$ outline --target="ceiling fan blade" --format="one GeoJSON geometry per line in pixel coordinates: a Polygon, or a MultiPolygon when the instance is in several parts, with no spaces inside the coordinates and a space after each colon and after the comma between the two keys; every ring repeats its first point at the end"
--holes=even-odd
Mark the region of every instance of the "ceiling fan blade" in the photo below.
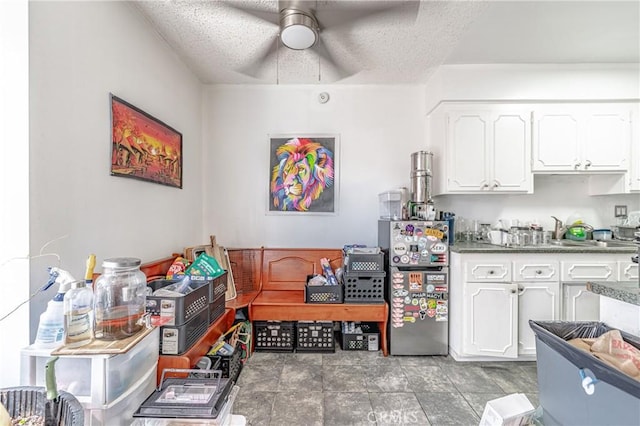
{"type": "Polygon", "coordinates": [[[280,18],[279,10],[266,10],[263,8],[261,8],[256,4],[244,2],[232,1],[224,1],[223,4],[235,10],[237,10],[258,18],[259,19],[279,26],[280,18]]]}
{"type": "Polygon", "coordinates": [[[279,39],[276,35],[273,40],[264,50],[262,54],[252,59],[250,63],[237,69],[236,71],[254,78],[258,78],[259,73],[265,63],[269,62],[273,56],[277,54],[279,39]]]}
{"type": "Polygon", "coordinates": [[[382,15],[396,17],[404,20],[406,25],[415,22],[420,6],[420,1],[416,0],[396,1],[382,1],[374,0],[372,1],[354,1],[336,2],[337,7],[330,7],[318,8],[314,13],[322,29],[335,29],[343,26],[350,25],[362,20],[374,18],[382,15]]]}
{"type": "Polygon", "coordinates": [[[324,43],[321,37],[317,42],[311,49],[312,50],[333,67],[339,79],[343,79],[352,75],[356,72],[336,62],[324,43]]]}

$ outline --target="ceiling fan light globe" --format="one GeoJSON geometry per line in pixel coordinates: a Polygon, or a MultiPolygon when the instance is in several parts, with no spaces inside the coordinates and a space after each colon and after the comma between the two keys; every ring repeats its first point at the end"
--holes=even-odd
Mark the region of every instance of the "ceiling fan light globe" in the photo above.
{"type": "Polygon", "coordinates": [[[313,18],[305,14],[297,12],[286,13],[281,20],[281,30],[280,37],[283,44],[290,49],[299,50],[307,49],[313,46],[316,42],[318,38],[318,32],[313,18]]]}

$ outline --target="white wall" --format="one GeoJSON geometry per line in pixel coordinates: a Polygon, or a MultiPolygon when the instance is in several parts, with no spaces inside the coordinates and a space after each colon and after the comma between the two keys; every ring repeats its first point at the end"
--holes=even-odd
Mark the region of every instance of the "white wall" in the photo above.
{"type": "Polygon", "coordinates": [[[519,65],[505,64],[503,65],[448,65],[439,67],[429,80],[425,90],[426,111],[429,112],[442,100],[556,100],[562,99],[577,100],[640,99],[640,64],[531,64],[519,65]]]}
{"type": "MultiPolygon", "coordinates": [[[[98,258],[97,272],[105,257],[132,256],[148,261],[162,257],[198,242],[202,232],[202,166],[201,155],[202,89],[200,83],[139,14],[125,2],[30,2],[30,152],[31,252],[38,252],[48,241],[65,236],[46,247],[60,255],[62,268],[68,270],[77,278],[82,278],[86,257],[93,252],[98,258]],[[183,133],[183,189],[109,175],[111,151],[109,91],[168,124],[183,133]]],[[[51,259],[39,259],[31,263],[31,291],[38,288],[46,281],[46,267],[52,264],[51,259]]],[[[31,340],[36,335],[38,316],[54,293],[54,288],[31,302],[31,340]]]]}
{"type": "Polygon", "coordinates": [[[417,86],[217,86],[206,90],[204,128],[205,234],[216,234],[220,244],[230,247],[340,247],[348,243],[377,244],[378,193],[410,184],[410,154],[425,147],[423,117],[423,89],[417,86]],[[338,213],[334,216],[268,215],[269,155],[269,134],[336,133],[341,135],[338,213]],[[318,94],[324,91],[330,93],[330,102],[323,104],[318,103],[318,94]]]}
{"type": "MultiPolygon", "coordinates": [[[[29,297],[29,219],[29,175],[28,171],[29,155],[28,74],[28,0],[0,1],[0,76],[0,198],[2,202],[0,210],[0,291],[2,295],[0,302],[0,319],[8,315],[12,310],[29,297]]],[[[29,343],[29,306],[28,302],[0,322],[0,388],[17,385],[19,381],[19,349],[29,343]]]]}

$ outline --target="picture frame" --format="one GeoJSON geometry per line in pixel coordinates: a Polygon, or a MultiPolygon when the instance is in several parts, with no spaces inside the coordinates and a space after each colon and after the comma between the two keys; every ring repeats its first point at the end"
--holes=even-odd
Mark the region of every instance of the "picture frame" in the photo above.
{"type": "Polygon", "coordinates": [[[182,134],[170,126],[124,100],[110,93],[111,129],[112,152],[111,157],[111,175],[132,178],[178,188],[182,188],[183,161],[182,144],[182,134]]]}
{"type": "Polygon", "coordinates": [[[336,215],[338,210],[339,191],[340,139],[338,134],[303,134],[279,134],[269,135],[269,170],[268,201],[267,214],[302,215],[336,215]]]}

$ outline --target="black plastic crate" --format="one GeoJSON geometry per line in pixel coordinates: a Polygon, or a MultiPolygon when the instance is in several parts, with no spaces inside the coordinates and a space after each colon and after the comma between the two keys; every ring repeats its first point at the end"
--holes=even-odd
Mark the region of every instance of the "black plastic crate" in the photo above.
{"type": "Polygon", "coordinates": [[[226,302],[225,295],[223,294],[220,296],[211,303],[209,303],[209,324],[212,324],[220,318],[224,314],[226,306],[226,302]]]}
{"type": "Polygon", "coordinates": [[[385,272],[380,272],[376,273],[356,274],[349,273],[345,273],[344,278],[344,303],[357,303],[380,304],[384,303],[385,272]]]}
{"type": "Polygon", "coordinates": [[[335,342],[332,321],[298,321],[296,335],[296,352],[335,352],[335,342]]]}
{"type": "Polygon", "coordinates": [[[178,355],[187,351],[201,337],[205,334],[209,326],[209,309],[203,309],[200,313],[193,317],[185,324],[177,326],[171,325],[169,326],[165,325],[160,328],[160,354],[165,355],[178,355]]]}
{"type": "Polygon", "coordinates": [[[295,323],[290,321],[254,321],[254,342],[256,351],[271,352],[293,352],[295,341],[295,323]]]}
{"type": "MultiPolygon", "coordinates": [[[[318,304],[336,304],[343,303],[343,285],[334,285],[312,286],[305,284],[305,303],[318,304]]],[[[310,274],[307,278],[307,283],[314,276],[310,274]]]]}
{"type": "Polygon", "coordinates": [[[236,382],[242,369],[242,343],[238,341],[232,354],[228,355],[211,355],[207,354],[207,357],[211,359],[213,365],[217,365],[216,369],[222,370],[222,377],[231,379],[232,381],[236,382]]]}
{"type": "Polygon", "coordinates": [[[376,254],[362,253],[351,253],[344,256],[345,273],[359,273],[384,272],[384,254],[381,252],[376,254]]]}
{"type": "MultiPolygon", "coordinates": [[[[162,318],[168,318],[168,322],[164,323],[166,325],[183,325],[188,322],[191,318],[200,314],[202,310],[207,310],[209,302],[209,281],[203,283],[198,282],[197,288],[187,294],[180,296],[146,296],[146,311],[153,316],[159,316],[162,318]]],[[[147,285],[153,291],[157,290],[180,281],[178,280],[171,280],[159,279],[148,282],[147,285]]]]}
{"type": "Polygon", "coordinates": [[[354,323],[342,322],[342,349],[346,351],[378,351],[380,347],[380,335],[378,325],[375,323],[362,323],[356,322],[354,323]],[[355,329],[348,327],[352,323],[355,329]]]}
{"type": "Polygon", "coordinates": [[[192,281],[205,281],[209,284],[208,293],[209,303],[213,303],[220,295],[224,295],[226,293],[227,281],[227,271],[225,270],[223,274],[217,277],[212,279],[208,279],[203,276],[191,276],[192,281]]]}

